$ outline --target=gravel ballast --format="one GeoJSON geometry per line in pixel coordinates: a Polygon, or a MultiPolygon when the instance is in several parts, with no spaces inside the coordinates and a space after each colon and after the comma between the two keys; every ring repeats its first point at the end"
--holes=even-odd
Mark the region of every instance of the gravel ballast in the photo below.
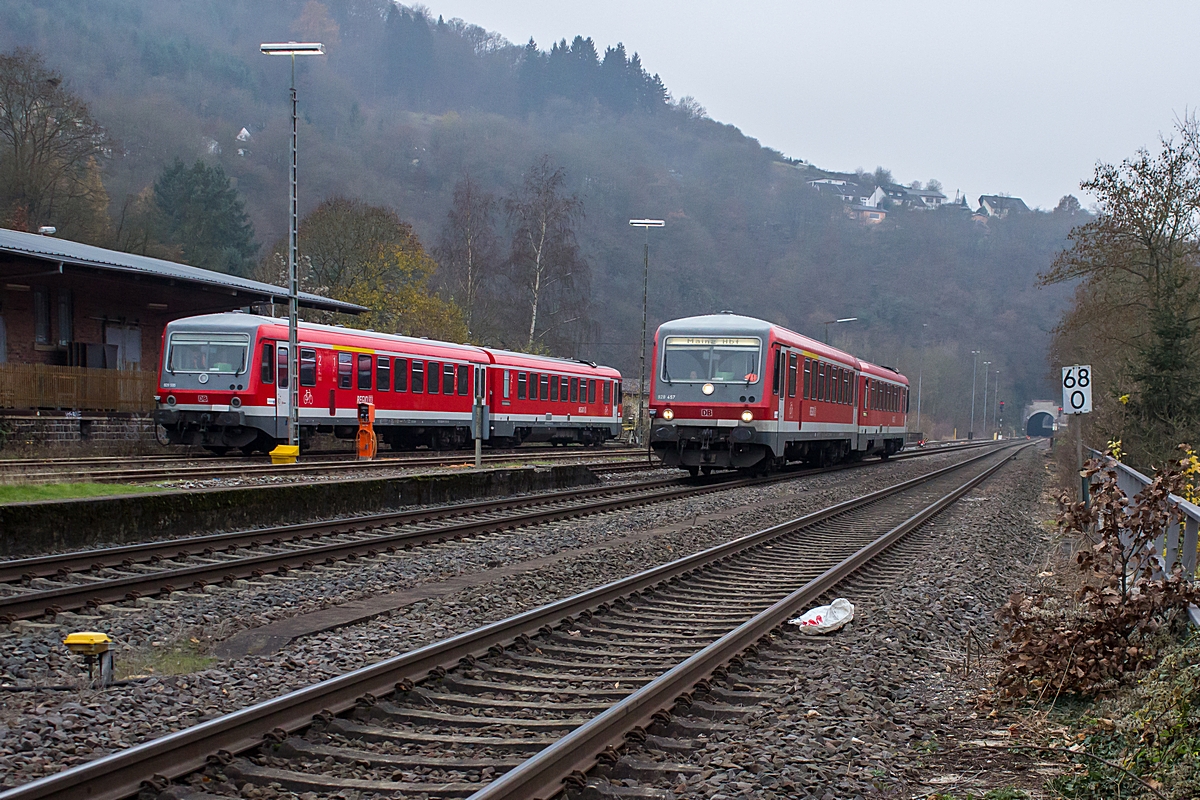
{"type": "Polygon", "coordinates": [[[101,629],[118,642],[117,663],[142,663],[147,680],[97,691],[79,688],[62,691],[0,692],[0,770],[5,787],[20,783],[423,645],[861,494],[887,486],[971,456],[960,452],[807,477],[796,481],[730,491],[404,552],[227,589],[213,588],[201,595],[175,595],[170,602],[143,600],[93,616],[59,615],[49,627],[20,622],[0,641],[0,683],[23,686],[81,686],[82,666],[60,643],[66,632],[101,629]],[[431,587],[429,598],[367,622],[295,640],[278,653],[226,661],[209,660],[214,645],[240,630],[353,600],[423,586],[431,587]],[[447,578],[480,574],[479,582],[465,589],[439,595],[436,585],[447,578]],[[521,563],[557,555],[556,562],[521,571],[521,563]],[[161,676],[164,670],[185,674],[161,676]]]}

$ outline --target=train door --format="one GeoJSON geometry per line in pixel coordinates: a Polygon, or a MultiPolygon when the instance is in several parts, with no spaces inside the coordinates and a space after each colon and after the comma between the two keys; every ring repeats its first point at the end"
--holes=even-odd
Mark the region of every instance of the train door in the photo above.
{"type": "Polygon", "coordinates": [[[290,411],[290,397],[291,363],[289,357],[289,345],[281,342],[276,345],[276,437],[286,442],[288,435],[288,422],[290,411]]]}

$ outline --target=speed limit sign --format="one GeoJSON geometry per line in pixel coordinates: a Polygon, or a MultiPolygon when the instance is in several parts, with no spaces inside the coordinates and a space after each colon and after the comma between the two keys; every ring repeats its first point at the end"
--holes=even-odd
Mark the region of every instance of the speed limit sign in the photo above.
{"type": "Polygon", "coordinates": [[[1062,368],[1063,412],[1069,414],[1079,414],[1090,413],[1092,409],[1092,371],[1090,365],[1077,365],[1062,368]]]}

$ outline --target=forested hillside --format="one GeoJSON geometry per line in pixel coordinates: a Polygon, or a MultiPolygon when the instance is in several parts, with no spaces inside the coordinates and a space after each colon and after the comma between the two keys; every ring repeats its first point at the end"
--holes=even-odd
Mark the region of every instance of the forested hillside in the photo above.
{"type": "Polygon", "coordinates": [[[389,208],[411,225],[425,249],[444,263],[432,282],[462,306],[461,283],[444,262],[457,258],[450,211],[465,209],[467,187],[492,225],[482,293],[491,301],[492,321],[471,328],[471,335],[522,348],[530,335],[555,354],[607,361],[636,376],[644,235],[626,224],[631,217],[660,217],[667,227],[651,232],[650,326],[668,318],[728,309],[767,318],[822,338],[826,320],[855,316],[858,322],[832,327],[832,342],[916,376],[924,337],[924,413],[943,428],[965,430],[970,409],[972,349],[1001,371],[1001,397],[1019,409],[1026,399],[1053,395],[1046,379],[1046,344],[1071,287],[1034,287],[1083,212],[1030,213],[982,223],[960,210],[895,210],[877,227],[847,218],[840,201],[814,192],[805,182],[824,174],[706,117],[696,100],[674,100],[652,67],[619,45],[577,37],[570,42],[514,44],[460,20],[445,20],[381,0],[206,0],[181,4],[134,0],[7,0],[0,8],[0,50],[29,47],[62,75],[112,141],[96,166],[107,192],[112,241],[131,248],[138,207],[157,182],[199,159],[229,176],[255,236],[219,258],[264,257],[266,273],[287,226],[288,63],[259,54],[260,41],[322,40],[328,55],[296,60],[300,109],[300,208],[303,216],[334,197],[389,208]],[[540,174],[569,205],[566,236],[555,245],[573,265],[532,334],[515,266],[532,257],[517,241],[540,174]]]}

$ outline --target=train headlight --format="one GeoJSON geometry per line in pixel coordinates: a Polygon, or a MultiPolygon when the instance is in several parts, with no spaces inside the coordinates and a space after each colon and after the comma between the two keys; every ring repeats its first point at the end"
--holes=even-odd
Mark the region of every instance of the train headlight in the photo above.
{"type": "Polygon", "coordinates": [[[752,411],[746,409],[741,414],[741,421],[748,423],[752,421],[754,417],[752,411]]]}
{"type": "Polygon", "coordinates": [[[177,401],[174,395],[168,395],[166,403],[171,406],[175,405],[177,401]]]}
{"type": "Polygon", "coordinates": [[[702,392],[706,395],[710,395],[714,393],[715,388],[712,383],[705,383],[702,387],[702,392]]]}
{"type": "Polygon", "coordinates": [[[674,416],[674,411],[668,408],[663,410],[661,416],[663,420],[669,421],[673,420],[674,416]]]}
{"type": "Polygon", "coordinates": [[[234,408],[239,408],[242,404],[242,400],[238,397],[234,396],[230,402],[230,406],[234,408]]]}

